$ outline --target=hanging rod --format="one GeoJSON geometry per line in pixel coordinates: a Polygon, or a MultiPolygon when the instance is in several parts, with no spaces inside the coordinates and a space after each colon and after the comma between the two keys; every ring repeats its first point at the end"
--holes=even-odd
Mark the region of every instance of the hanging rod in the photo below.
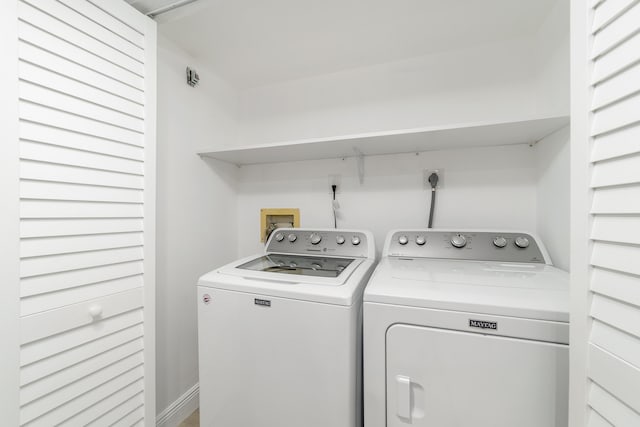
{"type": "Polygon", "coordinates": [[[170,4],[151,11],[145,15],[153,18],[159,15],[170,11],[195,2],[199,0],[181,0],[170,4]]]}

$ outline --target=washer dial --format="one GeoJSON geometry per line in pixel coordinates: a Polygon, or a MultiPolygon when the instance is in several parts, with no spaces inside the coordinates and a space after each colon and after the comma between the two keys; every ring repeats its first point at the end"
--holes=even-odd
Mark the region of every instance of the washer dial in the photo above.
{"type": "Polygon", "coordinates": [[[466,237],[460,234],[455,234],[451,239],[451,245],[457,248],[462,248],[466,246],[467,242],[466,237]]]}
{"type": "Polygon", "coordinates": [[[408,243],[408,239],[407,236],[403,235],[398,238],[398,243],[402,245],[406,245],[408,243]]]}
{"type": "Polygon", "coordinates": [[[353,236],[351,239],[351,243],[356,246],[360,244],[361,242],[361,241],[360,237],[356,236],[353,236]]]}
{"type": "Polygon", "coordinates": [[[417,245],[421,246],[425,244],[426,242],[426,238],[424,236],[420,235],[416,237],[415,241],[417,245]]]}
{"type": "Polygon", "coordinates": [[[345,243],[345,239],[344,236],[340,235],[336,237],[336,243],[339,245],[341,245],[345,243]]]}
{"type": "Polygon", "coordinates": [[[310,242],[314,245],[316,245],[320,243],[322,239],[322,237],[317,233],[312,233],[310,237],[310,242]]]}

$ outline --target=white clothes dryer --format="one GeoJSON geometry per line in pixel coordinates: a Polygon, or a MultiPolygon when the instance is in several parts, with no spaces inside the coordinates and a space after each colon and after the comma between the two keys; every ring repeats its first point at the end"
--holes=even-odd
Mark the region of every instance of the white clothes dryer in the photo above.
{"type": "Polygon", "coordinates": [[[567,427],[568,402],[569,282],[567,273],[553,266],[541,241],[529,233],[429,230],[395,230],[387,236],[382,257],[364,293],[364,395],[365,427],[427,426],[432,427],[567,427]]]}
{"type": "Polygon", "coordinates": [[[202,276],[198,283],[200,406],[201,425],[209,427],[357,427],[362,426],[361,364],[362,293],[375,265],[375,246],[372,234],[364,231],[340,230],[279,229],[270,236],[265,253],[239,260],[202,276]]]}

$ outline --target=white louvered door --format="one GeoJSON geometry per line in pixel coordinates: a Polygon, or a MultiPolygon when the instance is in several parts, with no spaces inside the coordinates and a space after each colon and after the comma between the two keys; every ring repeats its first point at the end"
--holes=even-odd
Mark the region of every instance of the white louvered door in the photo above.
{"type": "Polygon", "coordinates": [[[121,0],[18,0],[17,5],[17,63],[19,179],[19,284],[20,345],[19,360],[19,422],[20,426],[155,425],[154,301],[155,165],[155,24],[121,0]]]}
{"type": "Polygon", "coordinates": [[[572,158],[573,193],[572,284],[573,289],[572,326],[572,427],[640,426],[640,0],[581,0],[573,2],[572,20],[573,56],[572,158]]]}

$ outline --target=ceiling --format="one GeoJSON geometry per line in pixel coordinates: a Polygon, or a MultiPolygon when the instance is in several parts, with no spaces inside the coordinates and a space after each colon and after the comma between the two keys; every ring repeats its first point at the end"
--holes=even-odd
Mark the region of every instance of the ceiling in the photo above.
{"type": "MultiPolygon", "coordinates": [[[[193,3],[159,16],[159,31],[165,35],[223,78],[239,88],[257,86],[398,60],[500,40],[522,37],[535,33],[557,0],[279,0],[199,0],[193,3]]],[[[145,12],[176,2],[176,0],[126,0],[145,12]]]]}

